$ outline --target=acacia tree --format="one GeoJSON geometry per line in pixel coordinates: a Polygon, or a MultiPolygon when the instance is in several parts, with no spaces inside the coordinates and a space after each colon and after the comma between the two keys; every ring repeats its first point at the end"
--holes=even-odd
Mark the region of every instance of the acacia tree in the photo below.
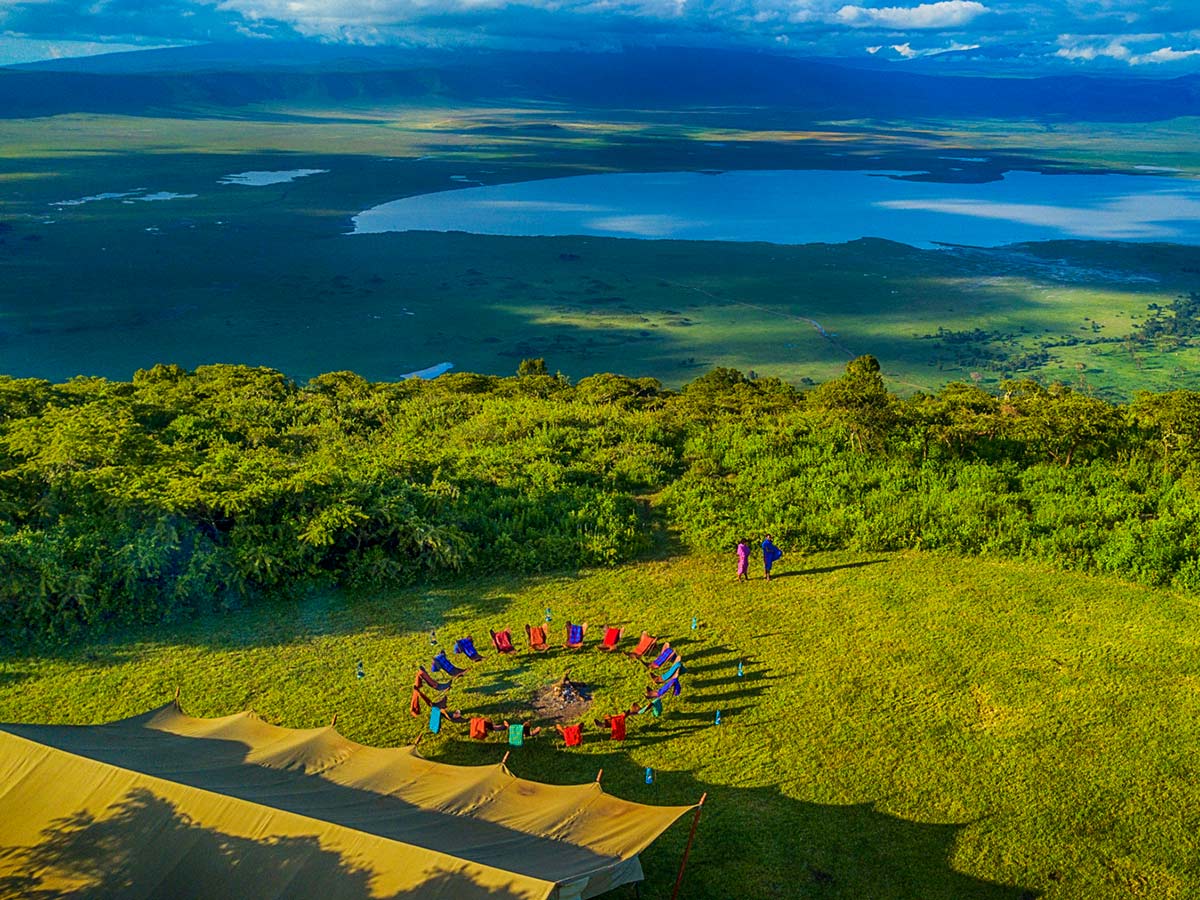
{"type": "Polygon", "coordinates": [[[886,390],[879,361],[873,355],[863,355],[849,361],[843,376],[819,386],[808,394],[808,406],[829,424],[839,427],[849,435],[852,445],[860,452],[870,449],[880,449],[899,418],[898,401],[886,390]]]}

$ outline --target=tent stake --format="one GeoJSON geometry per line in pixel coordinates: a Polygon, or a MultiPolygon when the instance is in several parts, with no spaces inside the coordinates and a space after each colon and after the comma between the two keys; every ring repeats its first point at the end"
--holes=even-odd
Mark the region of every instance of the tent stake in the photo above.
{"type": "Polygon", "coordinates": [[[175,689],[174,696],[174,701],[177,706],[180,704],[181,688],[177,685],[175,689]]]}
{"type": "Polygon", "coordinates": [[[329,727],[332,728],[336,727],[337,722],[339,714],[335,713],[332,718],[329,727]]]}
{"type": "Polygon", "coordinates": [[[598,773],[595,779],[596,783],[600,783],[604,771],[602,767],[598,773]]]}
{"type": "Polygon", "coordinates": [[[685,849],[682,858],[675,885],[671,896],[671,900],[677,900],[679,890],[681,886],[688,857],[697,828],[703,806],[707,796],[706,791],[701,797],[698,803],[685,849]]]}
{"type": "Polygon", "coordinates": [[[506,764],[508,760],[511,751],[506,751],[500,763],[502,766],[506,764]]]}

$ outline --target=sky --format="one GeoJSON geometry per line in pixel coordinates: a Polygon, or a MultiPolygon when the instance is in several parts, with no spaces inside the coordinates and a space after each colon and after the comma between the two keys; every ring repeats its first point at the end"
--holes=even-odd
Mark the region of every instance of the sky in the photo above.
{"type": "Polygon", "coordinates": [[[338,43],[493,47],[543,49],[581,46],[602,49],[634,43],[764,47],[799,55],[916,59],[947,50],[971,51],[977,55],[1035,60],[1060,66],[1125,70],[1141,74],[1162,74],[1180,69],[1200,70],[1200,0],[937,0],[916,3],[899,0],[515,0],[117,0],[0,0],[0,64],[157,46],[210,41],[310,39],[338,43]]]}

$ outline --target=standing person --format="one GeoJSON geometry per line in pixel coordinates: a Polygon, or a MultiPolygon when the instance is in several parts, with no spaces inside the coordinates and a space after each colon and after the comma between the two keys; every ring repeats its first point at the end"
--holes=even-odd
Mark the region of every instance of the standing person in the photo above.
{"type": "Polygon", "coordinates": [[[782,558],[783,554],[773,542],[771,534],[767,534],[761,545],[763,555],[763,559],[765,579],[769,581],[771,578],[771,569],[775,562],[782,558]]]}
{"type": "Polygon", "coordinates": [[[748,540],[744,538],[739,540],[737,547],[737,581],[749,581],[748,571],[750,552],[750,546],[748,540]]]}

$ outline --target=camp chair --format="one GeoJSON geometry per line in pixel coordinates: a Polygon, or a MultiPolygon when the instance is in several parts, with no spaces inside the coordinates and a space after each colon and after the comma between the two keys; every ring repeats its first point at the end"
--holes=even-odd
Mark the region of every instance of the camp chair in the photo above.
{"type": "Polygon", "coordinates": [[[499,632],[490,631],[491,637],[496,650],[501,653],[511,653],[515,652],[515,648],[512,643],[511,631],[507,628],[499,632]]]}
{"type": "Polygon", "coordinates": [[[669,693],[677,696],[681,693],[681,689],[678,675],[665,682],[655,691],[653,686],[647,689],[647,697],[652,697],[658,699],[662,698],[669,693]]]}
{"type": "Polygon", "coordinates": [[[442,709],[437,706],[431,706],[429,720],[429,730],[435,734],[440,732],[442,720],[442,709]]]}
{"type": "Polygon", "coordinates": [[[657,643],[657,639],[653,637],[647,632],[643,631],[642,635],[637,644],[629,653],[630,658],[641,659],[646,652],[657,643]]]}
{"type": "Polygon", "coordinates": [[[672,649],[668,643],[664,643],[658,657],[647,664],[652,669],[656,669],[669,662],[677,655],[676,651],[672,649]]]}
{"type": "Polygon", "coordinates": [[[508,743],[510,746],[519,747],[523,746],[524,738],[524,729],[525,727],[523,723],[511,723],[508,729],[508,743]]]}
{"type": "Polygon", "coordinates": [[[611,652],[617,649],[617,644],[622,636],[623,632],[623,628],[613,627],[609,626],[606,630],[601,644],[600,649],[606,652],[611,652]]]}
{"type": "Polygon", "coordinates": [[[544,626],[531,626],[527,624],[525,628],[529,642],[530,649],[541,652],[548,649],[546,630],[544,626]]]}
{"type": "MultiPolygon", "coordinates": [[[[651,713],[657,720],[662,713],[662,701],[657,696],[643,707],[638,707],[635,715],[640,715],[643,713],[651,713]]],[[[629,712],[635,712],[631,708],[629,712]]]]}
{"type": "Polygon", "coordinates": [[[450,682],[443,684],[433,679],[423,665],[418,667],[417,672],[414,678],[413,687],[418,688],[423,684],[439,692],[448,690],[451,686],[450,682]]]}
{"type": "Polygon", "coordinates": [[[413,687],[410,703],[410,714],[415,717],[421,717],[421,706],[422,702],[431,707],[441,707],[444,711],[445,705],[445,698],[435,701],[431,701],[419,688],[413,687]]]}
{"type": "Polygon", "coordinates": [[[652,677],[657,682],[661,683],[669,681],[678,674],[682,674],[686,672],[682,659],[677,656],[675,660],[672,664],[661,676],[652,673],[652,677]]]}
{"type": "Polygon", "coordinates": [[[607,725],[610,729],[610,739],[616,741],[624,741],[626,737],[626,713],[619,713],[598,721],[599,725],[607,725]]]}
{"type": "Polygon", "coordinates": [[[410,704],[410,713],[415,717],[420,717],[422,701],[432,709],[441,710],[441,717],[454,722],[460,722],[463,718],[460,710],[448,710],[445,696],[436,700],[431,700],[418,688],[413,688],[410,704]]]}
{"type": "Polygon", "coordinates": [[[563,736],[567,747],[573,747],[580,746],[582,742],[582,724],[575,724],[566,726],[558,725],[556,727],[563,736]]]}
{"type": "Polygon", "coordinates": [[[566,641],[563,646],[568,649],[576,650],[582,647],[587,628],[587,623],[575,624],[568,622],[566,625],[566,641]]]}
{"type": "Polygon", "coordinates": [[[456,667],[448,658],[444,650],[438,653],[434,658],[431,668],[435,671],[439,670],[444,672],[452,678],[465,674],[465,670],[456,667]]]}
{"type": "Polygon", "coordinates": [[[490,724],[487,719],[480,717],[472,717],[469,722],[469,738],[481,740],[486,739],[490,729],[490,724]]]}
{"type": "Polygon", "coordinates": [[[454,651],[456,654],[461,653],[465,655],[471,660],[476,662],[482,661],[483,657],[478,652],[475,648],[472,637],[466,637],[455,642],[454,651]]]}

